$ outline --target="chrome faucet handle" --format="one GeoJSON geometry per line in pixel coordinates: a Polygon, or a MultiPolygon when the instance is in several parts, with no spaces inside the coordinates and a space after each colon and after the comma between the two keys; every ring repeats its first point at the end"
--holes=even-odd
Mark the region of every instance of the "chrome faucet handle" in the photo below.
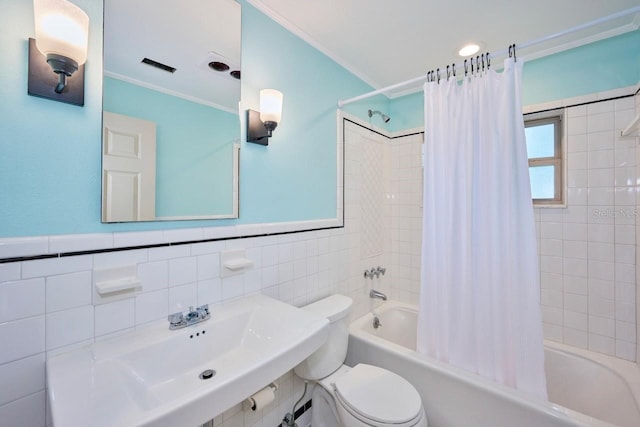
{"type": "Polygon", "coordinates": [[[373,276],[375,273],[373,269],[369,270],[365,270],[364,274],[364,278],[368,278],[373,279],[373,276]]]}
{"type": "Polygon", "coordinates": [[[371,270],[372,275],[375,275],[377,279],[379,277],[381,272],[380,271],[379,266],[378,268],[372,267],[371,270]]]}
{"type": "Polygon", "coordinates": [[[376,270],[377,271],[380,273],[378,274],[385,275],[386,271],[386,268],[378,266],[376,270]]]}
{"type": "Polygon", "coordinates": [[[210,316],[209,307],[208,309],[208,304],[205,304],[201,306],[196,308],[197,317],[201,320],[205,320],[209,318],[210,316]]]}
{"type": "Polygon", "coordinates": [[[168,321],[169,321],[171,325],[177,325],[181,323],[184,319],[184,316],[182,312],[179,312],[168,315],[168,321]]]}

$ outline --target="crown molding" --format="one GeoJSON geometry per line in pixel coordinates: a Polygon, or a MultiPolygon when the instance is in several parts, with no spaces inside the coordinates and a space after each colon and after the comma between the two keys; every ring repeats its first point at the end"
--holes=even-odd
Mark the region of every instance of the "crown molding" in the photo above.
{"type": "MultiPolygon", "coordinates": [[[[304,31],[290,21],[286,19],[265,4],[260,0],[245,0],[250,4],[277,23],[325,55],[370,86],[375,90],[382,88],[380,84],[361,72],[355,67],[347,61],[336,55],[304,31]]],[[[636,13],[630,22],[621,26],[550,48],[539,50],[530,50],[530,53],[523,57],[527,60],[533,60],[609,38],[640,29],[640,13],[636,13]]],[[[394,93],[383,93],[382,95],[390,99],[393,99],[412,94],[420,90],[421,84],[417,87],[410,87],[394,93]]]]}
{"type": "Polygon", "coordinates": [[[224,111],[233,114],[238,114],[238,110],[229,108],[229,107],[214,103],[210,101],[175,91],[159,86],[123,75],[106,70],[104,70],[104,76],[105,76],[119,80],[135,85],[139,86],[162,93],[196,103],[204,105],[224,111]]]}
{"type": "Polygon", "coordinates": [[[379,83],[360,71],[343,58],[336,55],[304,31],[290,21],[286,19],[263,3],[261,0],[245,0],[250,4],[259,10],[264,14],[284,28],[298,37],[313,47],[361,80],[375,89],[376,88],[382,87],[379,83]]]}
{"type": "Polygon", "coordinates": [[[617,36],[630,32],[637,31],[640,27],[640,13],[634,15],[634,18],[629,23],[592,35],[588,36],[569,42],[558,45],[551,48],[541,50],[533,51],[525,56],[525,60],[533,60],[572,49],[617,36]]]}

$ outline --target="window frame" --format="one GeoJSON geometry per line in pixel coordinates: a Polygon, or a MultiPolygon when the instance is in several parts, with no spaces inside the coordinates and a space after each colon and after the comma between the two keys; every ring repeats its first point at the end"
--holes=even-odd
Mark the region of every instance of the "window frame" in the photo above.
{"type": "Polygon", "coordinates": [[[564,124],[566,123],[564,109],[559,109],[544,112],[528,114],[524,116],[524,128],[549,124],[554,124],[554,157],[540,157],[528,158],[528,167],[550,166],[554,166],[554,198],[532,198],[533,205],[536,207],[566,207],[566,195],[567,191],[566,178],[566,164],[567,162],[564,124]]]}

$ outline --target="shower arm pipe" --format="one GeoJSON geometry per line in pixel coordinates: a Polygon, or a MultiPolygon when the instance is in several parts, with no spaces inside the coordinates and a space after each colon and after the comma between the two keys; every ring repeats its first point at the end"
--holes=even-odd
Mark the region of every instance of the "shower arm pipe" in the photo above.
{"type": "MultiPolygon", "coordinates": [[[[581,24],[559,32],[536,39],[532,40],[516,45],[518,49],[523,49],[537,44],[542,43],[600,24],[635,13],[640,13],[640,6],[636,6],[631,8],[603,17],[581,24]]],[[[421,75],[421,76],[395,84],[354,97],[338,101],[338,108],[341,108],[348,104],[352,103],[380,94],[417,83],[426,81],[427,75],[421,75]]],[[[508,49],[505,49],[491,53],[492,59],[504,56],[508,54],[508,49]]],[[[464,63],[463,62],[454,65],[460,70],[464,70],[464,63]]]]}

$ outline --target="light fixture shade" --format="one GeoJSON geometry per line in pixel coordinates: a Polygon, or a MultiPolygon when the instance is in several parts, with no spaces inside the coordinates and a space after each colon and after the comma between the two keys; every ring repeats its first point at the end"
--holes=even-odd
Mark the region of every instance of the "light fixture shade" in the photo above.
{"type": "Polygon", "coordinates": [[[458,51],[458,55],[462,57],[466,57],[470,56],[474,54],[480,50],[480,46],[478,44],[472,43],[464,46],[458,51]]]}
{"type": "Polygon", "coordinates": [[[66,0],[34,0],[34,10],[36,45],[39,51],[46,55],[52,54],[64,56],[76,61],[79,66],[86,62],[87,54],[89,17],[82,9],[66,0]]]}
{"type": "Polygon", "coordinates": [[[260,119],[263,123],[270,122],[280,123],[282,115],[283,94],[279,91],[271,89],[264,89],[260,91],[260,119]]]}

